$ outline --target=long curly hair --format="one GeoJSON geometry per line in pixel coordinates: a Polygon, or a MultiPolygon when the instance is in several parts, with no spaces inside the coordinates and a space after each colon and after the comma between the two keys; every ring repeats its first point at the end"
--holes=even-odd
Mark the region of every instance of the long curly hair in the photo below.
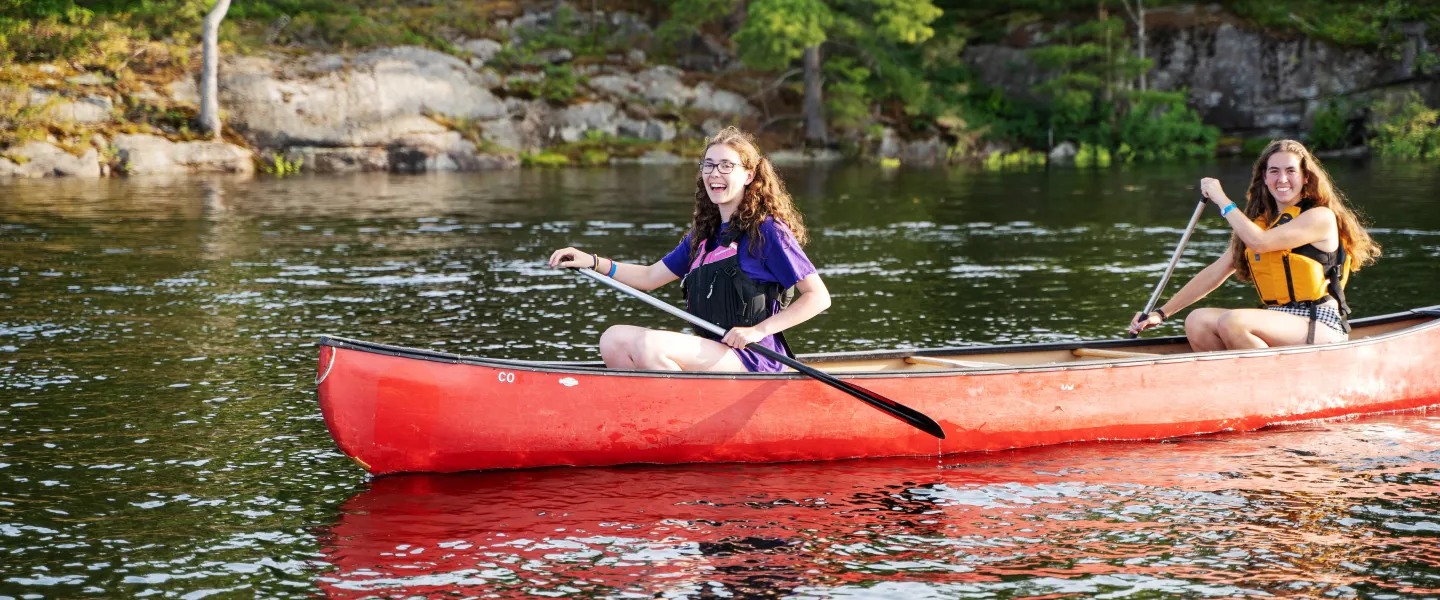
{"type": "MultiPolygon", "coordinates": [[[[1335,187],[1330,176],[1317,159],[1299,141],[1280,139],[1269,143],[1254,165],[1250,184],[1246,194],[1245,214],[1253,221],[1259,221],[1269,225],[1280,212],[1276,201],[1265,184],[1265,174],[1270,158],[1277,153],[1286,152],[1294,154],[1300,159],[1300,166],[1306,178],[1301,191],[1301,200],[1310,200],[1317,206],[1329,207],[1336,216],[1341,244],[1352,258],[1351,272],[1372,263],[1379,257],[1381,248],[1371,237],[1362,225],[1360,217],[1347,205],[1344,195],[1335,187]]],[[[1232,234],[1231,249],[1237,278],[1243,281],[1252,281],[1244,244],[1237,235],[1232,234]]]]}
{"type": "MultiPolygon", "coordinates": [[[[731,218],[729,226],[742,232],[749,237],[751,254],[759,256],[760,247],[764,242],[761,232],[761,225],[767,217],[772,217],[788,228],[800,245],[808,243],[808,235],[801,215],[795,207],[792,199],[768,158],[761,154],[752,136],[733,126],[724,128],[706,141],[704,152],[716,145],[724,145],[734,150],[740,155],[742,167],[754,173],[754,179],[746,186],[739,206],[731,218]]],[[[697,170],[695,202],[690,233],[691,257],[702,251],[704,242],[714,237],[720,228],[721,218],[718,207],[708,198],[703,174],[697,170]]]]}

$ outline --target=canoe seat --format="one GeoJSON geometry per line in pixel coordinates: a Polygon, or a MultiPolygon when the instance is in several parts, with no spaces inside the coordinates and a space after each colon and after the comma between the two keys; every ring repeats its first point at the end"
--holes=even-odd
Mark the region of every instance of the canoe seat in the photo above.
{"type": "Polygon", "coordinates": [[[1008,364],[988,362],[945,359],[941,358],[922,356],[909,356],[905,358],[905,362],[909,364],[936,366],[950,368],[982,368],[1007,367],[1012,366],[1008,364]]]}
{"type": "Polygon", "coordinates": [[[1114,350],[1083,348],[1072,350],[1072,354],[1077,357],[1088,358],[1150,358],[1162,356],[1157,354],[1114,350]]]}

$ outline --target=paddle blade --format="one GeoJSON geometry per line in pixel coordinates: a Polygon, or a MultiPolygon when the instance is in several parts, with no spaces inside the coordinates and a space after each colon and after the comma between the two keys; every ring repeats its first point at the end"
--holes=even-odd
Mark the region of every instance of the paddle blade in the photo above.
{"type": "Polygon", "coordinates": [[[846,382],[838,380],[843,385],[841,389],[855,396],[880,411],[904,422],[939,439],[945,440],[946,436],[940,425],[928,416],[913,409],[862,387],[846,382]]]}
{"type": "Polygon", "coordinates": [[[945,439],[945,433],[939,424],[925,414],[879,394],[845,381],[835,378],[829,374],[804,364],[788,356],[769,349],[756,343],[751,343],[747,348],[778,361],[805,375],[809,376],[847,393],[886,414],[940,439],[945,439]]]}

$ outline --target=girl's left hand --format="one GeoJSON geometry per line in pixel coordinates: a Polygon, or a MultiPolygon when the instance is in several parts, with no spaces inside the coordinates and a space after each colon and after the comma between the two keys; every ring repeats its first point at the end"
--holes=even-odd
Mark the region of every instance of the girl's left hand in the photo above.
{"type": "Polygon", "coordinates": [[[1208,199],[1218,207],[1222,208],[1231,203],[1224,191],[1218,179],[1206,177],[1200,181],[1200,191],[1203,196],[1208,199]]]}
{"type": "Polygon", "coordinates": [[[737,349],[741,349],[752,343],[758,342],[764,338],[766,334],[755,327],[734,327],[728,331],[722,339],[722,343],[737,349]]]}

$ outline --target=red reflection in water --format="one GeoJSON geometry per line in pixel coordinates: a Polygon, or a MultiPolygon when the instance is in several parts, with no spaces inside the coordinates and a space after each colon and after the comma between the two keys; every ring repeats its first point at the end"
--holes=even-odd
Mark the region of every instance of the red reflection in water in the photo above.
{"type": "Polygon", "coordinates": [[[1440,421],[1414,414],[1155,444],[1096,444],[927,460],[889,460],[791,464],[564,469],[380,478],[342,507],[342,516],[324,538],[326,560],[334,566],[319,582],[332,597],[401,596],[447,592],[512,597],[541,595],[714,597],[879,595],[888,596],[989,594],[1042,597],[1130,590],[1193,595],[1316,594],[1346,586],[1423,593],[1439,565],[1440,503],[1434,494],[1440,450],[1440,421]]]}

